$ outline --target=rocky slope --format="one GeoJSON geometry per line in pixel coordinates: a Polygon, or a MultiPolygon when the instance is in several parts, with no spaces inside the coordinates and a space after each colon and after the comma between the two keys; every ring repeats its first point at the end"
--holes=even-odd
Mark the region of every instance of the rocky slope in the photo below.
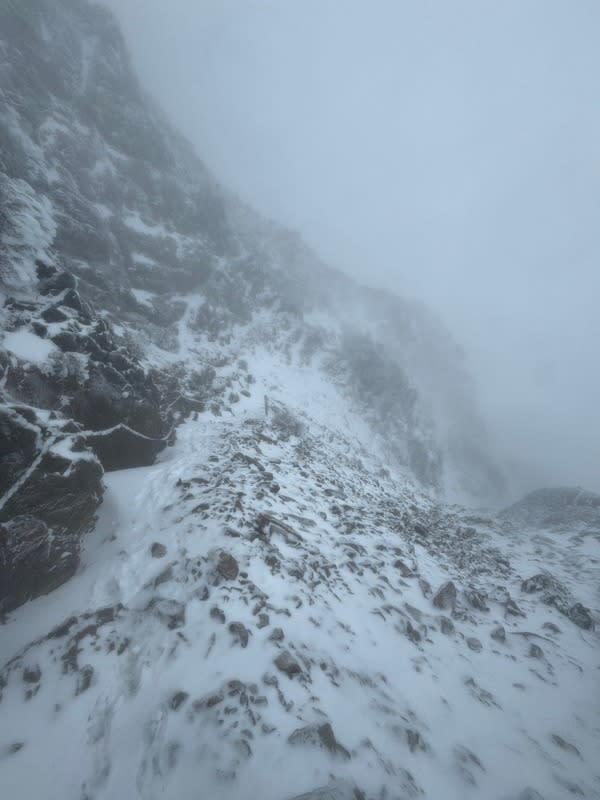
{"type": "Polygon", "coordinates": [[[427,311],[410,302],[359,287],[324,264],[294,235],[262,219],[223,189],[139,89],[114,19],[99,6],[77,0],[0,3],[0,614],[0,783],[14,797],[107,798],[354,798],[524,798],[600,797],[600,780],[593,756],[598,744],[598,593],[600,537],[595,496],[565,490],[535,494],[497,517],[443,504],[444,491],[488,499],[503,490],[456,346],[427,311]]]}
{"type": "MultiPolygon", "coordinates": [[[[261,219],[220,187],[191,150],[146,98],[132,73],[122,38],[110,13],[88,2],[31,0],[27,4],[3,3],[0,39],[0,324],[0,385],[3,421],[9,443],[3,456],[14,465],[0,476],[0,522],[10,523],[15,513],[4,504],[6,492],[19,493],[14,480],[22,478],[56,438],[75,435],[77,448],[109,470],[149,464],[173,436],[174,427],[192,411],[222,412],[240,375],[236,363],[246,357],[246,343],[266,340],[285,364],[293,357],[323,374],[367,421],[377,446],[386,450],[386,459],[428,488],[489,496],[502,490],[503,478],[490,455],[457,348],[433,318],[417,305],[358,286],[320,262],[297,236],[261,219]],[[24,406],[36,431],[36,447],[20,441],[18,419],[24,406]],[[194,334],[194,351],[181,347],[183,331],[194,334]],[[45,424],[50,413],[54,434],[45,424]]],[[[0,601],[7,610],[15,605],[13,584],[20,582],[20,557],[12,551],[10,530],[0,541],[9,594],[0,601]]],[[[46,520],[33,499],[29,507],[31,533],[20,527],[20,539],[31,537],[24,553],[36,548],[46,520]]],[[[94,516],[78,527],[64,520],[46,532],[46,540],[63,530],[73,541],[72,556],[76,564],[77,538],[94,516]]],[[[55,552],[44,569],[65,574],[55,552]]],[[[20,596],[35,596],[42,586],[19,589],[20,596]]],[[[98,474],[93,492],[98,505],[102,490],[98,474]]]]}

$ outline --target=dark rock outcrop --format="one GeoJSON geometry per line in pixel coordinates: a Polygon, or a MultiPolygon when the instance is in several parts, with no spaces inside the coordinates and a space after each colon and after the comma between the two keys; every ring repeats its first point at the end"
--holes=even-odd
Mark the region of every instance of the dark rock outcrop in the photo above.
{"type": "Polygon", "coordinates": [[[92,528],[103,493],[101,465],[77,435],[68,434],[58,425],[52,428],[41,422],[32,410],[18,406],[5,405],[0,410],[0,428],[2,432],[2,458],[0,462],[0,485],[3,493],[0,499],[0,610],[9,611],[26,601],[53,590],[72,576],[78,566],[81,537],[92,528]]]}
{"type": "Polygon", "coordinates": [[[341,757],[346,760],[350,760],[351,756],[348,750],[339,743],[336,738],[332,727],[330,723],[325,723],[320,725],[316,724],[303,727],[295,730],[288,738],[288,742],[293,745],[301,745],[317,747],[327,750],[330,754],[341,757]]]}
{"type": "Polygon", "coordinates": [[[529,594],[540,593],[542,602],[554,607],[579,627],[586,630],[594,629],[594,621],[590,610],[579,602],[575,602],[571,594],[564,585],[548,572],[544,572],[535,575],[523,581],[521,585],[522,591],[529,594]]]}

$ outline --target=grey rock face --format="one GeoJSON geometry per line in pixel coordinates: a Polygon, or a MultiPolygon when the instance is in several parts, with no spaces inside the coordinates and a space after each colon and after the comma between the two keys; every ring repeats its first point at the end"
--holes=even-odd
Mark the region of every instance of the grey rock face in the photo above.
{"type": "Polygon", "coordinates": [[[4,493],[0,500],[0,610],[9,611],[26,601],[52,591],[72,576],[77,568],[82,536],[93,527],[103,491],[102,482],[103,470],[97,459],[85,446],[81,438],[68,433],[59,425],[52,428],[41,422],[31,409],[23,410],[18,406],[6,405],[0,408],[0,427],[2,431],[2,469],[0,473],[4,493]]]}

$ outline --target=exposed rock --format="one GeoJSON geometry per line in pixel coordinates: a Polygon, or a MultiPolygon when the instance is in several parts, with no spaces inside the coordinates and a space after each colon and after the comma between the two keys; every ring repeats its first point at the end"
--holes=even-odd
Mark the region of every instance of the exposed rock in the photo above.
{"type": "Polygon", "coordinates": [[[400,573],[404,578],[410,577],[414,574],[412,569],[405,564],[401,559],[395,560],[394,566],[400,573]]]}
{"type": "Polygon", "coordinates": [[[6,492],[0,502],[0,610],[10,611],[28,600],[52,591],[73,575],[79,563],[81,537],[93,527],[103,491],[101,466],[92,454],[84,448],[75,452],[79,442],[73,437],[65,437],[55,448],[51,432],[29,412],[29,423],[17,409],[5,407],[0,417],[5,437],[0,446],[4,454],[0,476],[6,492]]]}
{"type": "Polygon", "coordinates": [[[167,553],[167,549],[165,545],[158,542],[154,542],[151,547],[151,554],[153,558],[163,558],[167,553]]]}
{"type": "Polygon", "coordinates": [[[454,624],[451,619],[445,616],[439,616],[440,625],[440,629],[443,634],[447,635],[451,635],[455,630],[454,624]]]}
{"type": "Polygon", "coordinates": [[[302,673],[302,668],[292,656],[289,651],[285,650],[278,655],[274,662],[278,669],[292,679],[296,674],[297,675],[302,673]]]}
{"type": "Polygon", "coordinates": [[[237,578],[239,571],[239,565],[235,558],[229,553],[225,551],[220,551],[219,558],[216,568],[218,574],[225,580],[232,581],[237,578]]]}
{"type": "Polygon", "coordinates": [[[480,652],[482,649],[482,644],[480,640],[474,637],[468,637],[466,640],[468,648],[475,652],[480,652]]]}
{"type": "Polygon", "coordinates": [[[23,671],[23,681],[26,683],[38,683],[41,679],[42,672],[38,664],[33,667],[25,667],[23,671]]]}
{"type": "Polygon", "coordinates": [[[529,650],[529,657],[538,659],[543,657],[543,650],[537,644],[531,643],[529,650]]]}
{"type": "Polygon", "coordinates": [[[509,597],[504,605],[506,614],[509,614],[513,616],[519,616],[524,617],[525,615],[517,604],[513,599],[509,597]]]}
{"type": "Polygon", "coordinates": [[[559,634],[561,633],[561,629],[555,624],[551,622],[547,621],[541,626],[545,629],[554,634],[559,634]]]}
{"type": "Polygon", "coordinates": [[[581,759],[581,754],[578,748],[557,734],[551,734],[551,741],[563,750],[577,756],[581,759]]]}
{"type": "Polygon", "coordinates": [[[580,603],[576,603],[569,608],[567,615],[571,621],[575,623],[579,627],[586,630],[592,630],[594,627],[594,622],[590,610],[580,603]]]}
{"type": "Polygon", "coordinates": [[[558,611],[566,616],[577,626],[587,630],[594,629],[594,622],[590,610],[578,602],[574,602],[570,593],[564,585],[548,572],[544,572],[535,575],[523,581],[521,585],[522,590],[528,594],[541,593],[542,601],[548,605],[555,607],[558,611]]]}
{"type": "Polygon", "coordinates": [[[235,639],[233,640],[243,648],[247,647],[251,632],[240,622],[232,622],[229,626],[229,631],[235,639]]]}
{"type": "Polygon", "coordinates": [[[501,625],[496,625],[492,630],[490,634],[491,638],[497,641],[502,643],[506,641],[506,633],[505,628],[501,625]]]}
{"type": "Polygon", "coordinates": [[[436,593],[433,599],[433,605],[440,610],[454,610],[456,604],[457,592],[455,585],[452,581],[448,581],[441,586],[436,593]]]}
{"type": "Polygon", "coordinates": [[[341,745],[336,739],[332,727],[330,723],[325,723],[320,725],[316,724],[303,727],[296,730],[287,738],[291,745],[305,745],[314,746],[325,749],[335,756],[340,756],[346,760],[350,760],[351,756],[348,750],[341,745]]]}
{"type": "Polygon", "coordinates": [[[127,426],[120,425],[105,432],[96,434],[92,433],[86,435],[86,442],[92,448],[107,471],[125,469],[151,465],[159,453],[164,449],[166,442],[164,438],[155,438],[144,435],[127,426]]]}
{"type": "Polygon", "coordinates": [[[539,573],[523,581],[521,585],[521,590],[527,593],[533,593],[548,590],[562,591],[563,587],[553,576],[548,573],[539,573]]]}
{"type": "Polygon", "coordinates": [[[94,668],[90,665],[84,665],[79,671],[79,675],[76,690],[76,695],[79,695],[88,690],[91,686],[94,674],[94,668]]]}
{"type": "Polygon", "coordinates": [[[273,630],[269,636],[268,639],[273,642],[278,642],[283,641],[284,637],[284,631],[278,627],[273,629],[273,630]]]}
{"type": "Polygon", "coordinates": [[[182,603],[173,599],[158,597],[152,599],[146,610],[150,610],[170,629],[176,629],[182,627],[185,623],[185,605],[182,603]]]}
{"type": "Polygon", "coordinates": [[[29,409],[25,409],[18,406],[0,407],[0,497],[5,494],[14,483],[26,470],[32,463],[39,449],[39,439],[41,435],[41,429],[35,425],[36,419],[29,409]]]}
{"type": "Polygon", "coordinates": [[[421,634],[407,619],[405,626],[405,632],[407,637],[414,643],[419,643],[422,638],[421,634]]]}
{"type": "Polygon", "coordinates": [[[486,603],[487,596],[486,594],[475,589],[470,589],[465,592],[465,597],[470,606],[476,610],[485,611],[489,611],[489,608],[486,603]]]}
{"type": "Polygon", "coordinates": [[[224,612],[219,607],[213,606],[210,611],[210,617],[215,620],[222,624],[226,623],[226,616],[224,612]]]}
{"type": "Polygon", "coordinates": [[[169,708],[174,711],[178,711],[181,706],[186,702],[189,697],[189,693],[182,690],[179,690],[173,694],[170,698],[168,702],[169,708]]]}

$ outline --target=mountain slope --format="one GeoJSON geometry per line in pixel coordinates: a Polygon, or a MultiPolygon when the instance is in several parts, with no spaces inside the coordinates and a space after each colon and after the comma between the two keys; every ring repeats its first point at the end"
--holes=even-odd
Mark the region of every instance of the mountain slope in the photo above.
{"type": "MultiPolygon", "coordinates": [[[[216,329],[222,340],[232,328],[251,324],[258,311],[277,312],[280,345],[285,348],[287,331],[308,341],[307,348],[325,351],[346,391],[351,391],[371,419],[374,432],[394,444],[394,456],[425,484],[440,489],[453,481],[472,493],[488,495],[501,489],[502,479],[486,451],[487,444],[458,351],[440,325],[418,305],[361,287],[324,265],[297,236],[263,220],[218,186],[184,140],[171,129],[137,85],[120,35],[110,14],[93,4],[31,0],[27,15],[4,10],[0,88],[0,130],[3,209],[1,277],[7,292],[36,292],[35,259],[75,275],[78,293],[104,320],[116,322],[125,334],[142,328],[150,341],[168,349],[181,308],[173,295],[200,289],[204,300],[196,321],[211,339],[216,329]]],[[[23,320],[10,318],[4,324],[11,328],[23,320]]]]}
{"type": "Polygon", "coordinates": [[[599,797],[596,615],[600,534],[594,522],[563,502],[559,529],[528,504],[497,517],[443,504],[444,491],[489,498],[503,489],[457,348],[428,311],[411,302],[359,287],[321,262],[296,235],[264,220],[223,189],[144,95],[130,68],[123,40],[111,16],[98,6],[74,0],[33,0],[0,4],[0,528],[0,783],[14,797],[267,799],[526,798],[599,797]]]}
{"type": "MultiPolygon", "coordinates": [[[[530,580],[542,567],[564,581],[561,591],[591,605],[599,568],[587,560],[600,546],[598,532],[567,544],[557,536],[504,529],[495,521],[444,510],[391,476],[350,437],[316,418],[281,419],[250,398],[242,399],[234,415],[215,420],[204,414],[180,427],[177,442],[153,467],[111,473],[98,527],[88,542],[80,572],[63,588],[20,609],[2,632],[2,651],[12,656],[2,672],[2,781],[17,797],[40,793],[40,773],[58,797],[289,798],[330,784],[333,797],[523,798],[532,786],[546,798],[600,795],[594,755],[597,749],[597,637],[583,608],[560,607],[530,580]]],[[[266,365],[260,383],[279,379],[266,365]]]]}

